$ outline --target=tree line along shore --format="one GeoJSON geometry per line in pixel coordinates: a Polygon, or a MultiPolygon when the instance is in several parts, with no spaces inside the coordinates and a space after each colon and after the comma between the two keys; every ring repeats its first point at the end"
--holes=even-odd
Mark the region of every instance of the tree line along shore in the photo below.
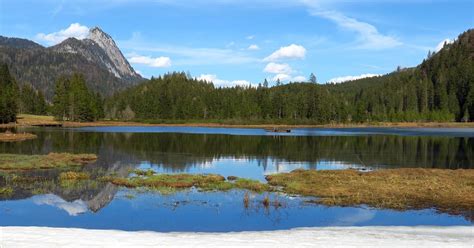
{"type": "Polygon", "coordinates": [[[474,46],[474,30],[469,30],[459,36],[453,44],[446,44],[443,49],[436,53],[431,53],[419,66],[411,68],[399,68],[394,72],[378,77],[368,78],[337,84],[318,84],[314,78],[308,81],[283,84],[279,81],[271,87],[266,79],[258,85],[238,86],[227,88],[216,87],[213,83],[197,79],[186,73],[172,72],[143,82],[106,98],[88,88],[84,76],[79,74],[66,75],[57,79],[53,99],[45,99],[41,91],[25,84],[20,87],[16,81],[10,74],[7,65],[0,66],[0,123],[15,122],[17,113],[54,116],[57,121],[90,122],[103,120],[126,121],[155,124],[214,124],[237,125],[247,124],[256,125],[364,125],[372,123],[384,123],[401,122],[414,123],[437,122],[474,122],[474,46]]]}

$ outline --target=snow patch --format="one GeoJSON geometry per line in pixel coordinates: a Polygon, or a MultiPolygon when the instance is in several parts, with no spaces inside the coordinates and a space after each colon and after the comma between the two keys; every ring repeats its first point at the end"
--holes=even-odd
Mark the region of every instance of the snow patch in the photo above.
{"type": "Polygon", "coordinates": [[[289,230],[273,231],[232,232],[228,233],[162,233],[146,231],[131,232],[114,230],[93,230],[69,228],[29,227],[0,227],[0,243],[2,248],[25,247],[37,248],[48,247],[109,247],[113,248],[122,247],[250,247],[380,247],[473,247],[474,228],[470,226],[462,227],[421,227],[342,227],[302,228],[289,230]]]}

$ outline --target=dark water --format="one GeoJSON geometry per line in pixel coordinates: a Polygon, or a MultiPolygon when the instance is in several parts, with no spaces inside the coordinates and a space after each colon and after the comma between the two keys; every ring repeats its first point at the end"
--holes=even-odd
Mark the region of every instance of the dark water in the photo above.
{"type": "MultiPolygon", "coordinates": [[[[159,172],[174,173],[214,173],[264,180],[265,175],[299,168],[320,170],[353,168],[360,169],[377,169],[405,167],[448,168],[474,168],[474,129],[392,129],[388,128],[342,129],[297,129],[289,133],[275,134],[259,129],[197,128],[180,127],[107,127],[101,128],[66,129],[35,129],[25,130],[39,135],[37,139],[18,143],[0,143],[0,153],[45,154],[51,152],[95,153],[99,156],[98,161],[83,168],[94,177],[109,175],[127,176],[130,170],[136,168],[150,168],[159,172]]],[[[440,214],[430,209],[402,212],[361,207],[328,207],[307,203],[305,198],[270,193],[270,198],[279,202],[278,207],[262,208],[263,194],[253,194],[250,206],[245,208],[243,202],[243,191],[236,190],[229,192],[200,192],[193,190],[167,195],[120,188],[110,184],[91,180],[82,181],[73,185],[63,185],[57,181],[58,171],[31,172],[39,180],[14,185],[14,194],[0,199],[0,226],[11,225],[75,227],[132,230],[185,231],[225,231],[285,229],[295,227],[347,225],[471,225],[472,216],[440,214]]],[[[0,177],[0,187],[7,183],[0,177]]]]}

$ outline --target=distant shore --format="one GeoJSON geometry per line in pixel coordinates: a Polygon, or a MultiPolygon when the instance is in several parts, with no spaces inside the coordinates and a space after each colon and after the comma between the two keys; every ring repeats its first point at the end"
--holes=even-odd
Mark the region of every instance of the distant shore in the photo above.
{"type": "Polygon", "coordinates": [[[272,123],[258,124],[226,123],[226,122],[219,123],[215,122],[200,122],[158,123],[153,123],[130,121],[103,120],[94,122],[73,122],[67,121],[63,122],[55,121],[52,116],[19,115],[17,123],[4,124],[0,124],[0,128],[26,127],[33,126],[61,126],[69,128],[84,127],[126,126],[156,127],[165,126],[196,127],[236,128],[353,128],[376,127],[387,127],[410,128],[474,128],[474,122],[391,122],[350,123],[309,124],[270,124],[272,123]]]}
{"type": "Polygon", "coordinates": [[[474,228],[469,226],[437,227],[420,226],[416,227],[402,226],[376,227],[326,227],[300,228],[287,230],[234,232],[221,233],[191,232],[180,232],[164,233],[149,231],[94,230],[89,229],[67,228],[33,227],[0,227],[0,245],[5,248],[20,247],[33,247],[37,248],[48,247],[151,247],[159,246],[166,247],[349,247],[460,247],[472,247],[472,235],[474,228]]]}

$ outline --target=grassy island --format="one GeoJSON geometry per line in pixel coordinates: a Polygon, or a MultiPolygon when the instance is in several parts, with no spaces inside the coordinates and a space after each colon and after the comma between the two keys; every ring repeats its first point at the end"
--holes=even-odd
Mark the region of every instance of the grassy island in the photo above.
{"type": "Polygon", "coordinates": [[[29,133],[20,133],[2,132],[4,133],[0,133],[0,142],[14,142],[28,140],[37,138],[37,136],[33,134],[29,133]]]}
{"type": "Polygon", "coordinates": [[[81,166],[96,161],[97,156],[93,154],[80,154],[58,153],[50,153],[46,155],[31,155],[9,154],[0,154],[0,170],[24,170],[47,169],[62,168],[74,166],[81,166]]]}
{"type": "Polygon", "coordinates": [[[474,170],[452,170],[440,169],[403,168],[399,169],[388,169],[369,172],[360,172],[353,170],[327,171],[297,170],[291,172],[267,176],[268,183],[273,186],[280,186],[285,193],[319,197],[315,202],[320,204],[344,206],[365,204],[371,207],[397,209],[401,210],[408,209],[435,208],[440,211],[447,212],[469,211],[474,209],[474,170]]]}

